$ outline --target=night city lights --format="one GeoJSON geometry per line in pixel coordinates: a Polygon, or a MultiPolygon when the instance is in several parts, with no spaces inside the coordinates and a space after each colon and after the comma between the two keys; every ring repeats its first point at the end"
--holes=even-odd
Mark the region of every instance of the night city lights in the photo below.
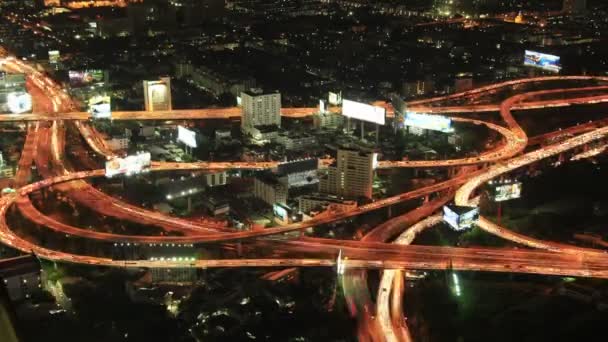
{"type": "Polygon", "coordinates": [[[608,2],[601,0],[307,0],[0,0],[0,341],[135,342],[260,341],[600,341],[608,318],[608,2]]]}

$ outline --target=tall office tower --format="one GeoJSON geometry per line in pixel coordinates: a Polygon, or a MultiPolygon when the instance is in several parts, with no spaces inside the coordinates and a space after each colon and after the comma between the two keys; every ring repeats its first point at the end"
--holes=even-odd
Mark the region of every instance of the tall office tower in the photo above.
{"type": "Polygon", "coordinates": [[[279,92],[265,94],[259,89],[253,89],[249,91],[241,93],[242,105],[242,110],[241,129],[245,132],[249,132],[257,126],[273,126],[280,127],[281,123],[281,96],[279,92]]]}
{"type": "Polygon", "coordinates": [[[154,81],[143,81],[144,93],[145,111],[168,111],[172,110],[172,101],[171,94],[170,77],[161,77],[160,80],[154,81]]]}
{"type": "Polygon", "coordinates": [[[562,7],[563,12],[574,13],[580,13],[586,11],[587,4],[587,0],[564,0],[563,3],[563,9],[562,7]]]}
{"type": "Polygon", "coordinates": [[[372,189],[374,170],[377,159],[377,153],[371,152],[364,152],[354,149],[339,149],[336,162],[321,172],[325,173],[320,175],[319,186],[319,191],[325,193],[333,194],[339,196],[352,198],[361,197],[372,198],[372,189]]]}

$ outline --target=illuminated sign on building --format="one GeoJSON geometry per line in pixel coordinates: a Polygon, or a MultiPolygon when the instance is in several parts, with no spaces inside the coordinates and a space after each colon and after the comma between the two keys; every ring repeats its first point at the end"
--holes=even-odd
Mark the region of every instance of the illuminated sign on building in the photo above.
{"type": "Polygon", "coordinates": [[[508,201],[506,200],[516,199],[521,197],[522,187],[522,182],[517,182],[511,181],[503,182],[497,181],[499,182],[492,182],[488,183],[491,193],[491,197],[495,202],[508,201]]]}
{"type": "Polygon", "coordinates": [[[443,220],[452,228],[457,231],[461,231],[470,228],[478,221],[479,217],[479,207],[448,206],[447,205],[443,207],[443,220]]]}
{"type": "Polygon", "coordinates": [[[51,64],[55,64],[59,63],[60,55],[59,51],[57,50],[50,50],[48,51],[49,63],[51,64]]]}
{"type": "Polygon", "coordinates": [[[327,107],[325,101],[321,99],[320,101],[319,99],[319,113],[321,113],[322,114],[327,112],[327,107]]]}
{"type": "Polygon", "coordinates": [[[330,105],[340,105],[342,102],[342,96],[341,92],[336,93],[332,92],[329,92],[328,97],[328,101],[330,105]]]}
{"type": "Polygon", "coordinates": [[[123,174],[129,176],[140,173],[148,171],[150,167],[151,163],[151,157],[150,153],[146,152],[121,158],[116,157],[106,162],[105,169],[105,174],[108,179],[116,175],[123,174]]]}
{"type": "Polygon", "coordinates": [[[32,99],[31,95],[25,92],[12,92],[7,95],[7,106],[11,113],[15,114],[19,114],[31,111],[32,109],[32,99]]]}
{"type": "Polygon", "coordinates": [[[97,83],[101,83],[105,81],[105,71],[96,69],[94,70],[89,70],[79,71],[69,70],[68,74],[70,86],[73,88],[77,87],[88,86],[97,83]]]}
{"type": "Polygon", "coordinates": [[[90,98],[88,102],[88,111],[92,116],[92,117],[96,119],[107,118],[111,118],[111,100],[110,96],[106,95],[97,95],[90,98]]]}
{"type": "Polygon", "coordinates": [[[159,111],[172,110],[171,88],[170,83],[170,77],[164,77],[157,81],[143,81],[144,91],[145,111],[159,111]]]}
{"type": "Polygon", "coordinates": [[[274,203],[276,204],[273,204],[273,213],[275,217],[279,218],[282,222],[287,222],[289,218],[288,210],[289,208],[285,206],[278,203],[274,203]]]}

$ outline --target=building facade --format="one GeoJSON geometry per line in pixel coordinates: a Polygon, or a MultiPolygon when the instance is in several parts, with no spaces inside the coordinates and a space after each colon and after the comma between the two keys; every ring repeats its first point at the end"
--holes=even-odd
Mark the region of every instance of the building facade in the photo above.
{"type": "Polygon", "coordinates": [[[156,81],[143,81],[145,110],[148,111],[168,111],[172,110],[171,86],[170,77],[163,77],[156,81]]]}
{"type": "Polygon", "coordinates": [[[377,153],[371,152],[364,152],[353,149],[339,149],[335,164],[324,170],[320,177],[319,184],[319,192],[331,194],[342,197],[353,198],[359,197],[372,198],[372,186],[373,182],[374,168],[377,158],[377,153]]]}
{"type": "Polygon", "coordinates": [[[243,132],[248,132],[253,128],[257,126],[273,126],[280,127],[281,123],[281,96],[279,92],[265,94],[259,89],[253,90],[241,93],[242,105],[242,111],[241,128],[243,132]]]}
{"type": "Polygon", "coordinates": [[[254,189],[253,193],[255,197],[259,199],[272,206],[274,203],[286,204],[288,195],[288,185],[283,182],[279,181],[277,177],[273,174],[263,173],[254,179],[254,189]]]}
{"type": "Polygon", "coordinates": [[[30,298],[35,293],[41,290],[41,267],[37,258],[33,255],[26,255],[13,258],[0,260],[0,278],[7,290],[9,297],[12,301],[18,301],[30,298]]]}
{"type": "Polygon", "coordinates": [[[313,210],[317,210],[319,209],[323,210],[330,205],[334,208],[338,210],[347,211],[355,209],[357,206],[357,202],[350,200],[344,200],[339,198],[335,196],[324,194],[315,194],[311,195],[306,195],[299,197],[299,211],[303,213],[308,213],[313,210]]]}

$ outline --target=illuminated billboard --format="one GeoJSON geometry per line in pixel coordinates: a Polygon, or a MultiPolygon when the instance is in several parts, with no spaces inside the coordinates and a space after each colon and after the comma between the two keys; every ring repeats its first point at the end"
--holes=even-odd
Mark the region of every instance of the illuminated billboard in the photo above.
{"type": "Polygon", "coordinates": [[[560,57],[558,56],[546,54],[528,50],[525,51],[524,65],[536,67],[555,72],[559,72],[561,70],[560,61],[560,57]]]}
{"type": "Polygon", "coordinates": [[[276,204],[273,204],[273,212],[274,216],[278,218],[282,221],[288,221],[289,217],[288,212],[288,208],[285,206],[278,203],[274,203],[276,204]]]}
{"type": "Polygon", "coordinates": [[[413,112],[407,112],[405,116],[403,124],[406,126],[410,126],[415,127],[448,133],[455,131],[452,127],[452,120],[447,117],[436,115],[421,114],[413,112]]]}
{"type": "Polygon", "coordinates": [[[108,179],[116,175],[124,174],[128,176],[148,171],[150,167],[151,163],[151,157],[150,153],[146,152],[121,158],[116,157],[106,162],[105,169],[105,174],[108,179]]]}
{"type": "Polygon", "coordinates": [[[70,70],[68,73],[70,86],[73,88],[78,87],[88,86],[92,84],[104,82],[105,80],[105,72],[102,70],[97,69],[93,70],[88,70],[78,71],[70,70]]]}
{"type": "Polygon", "coordinates": [[[195,132],[185,128],[181,126],[178,126],[178,135],[177,140],[182,142],[186,145],[192,148],[196,148],[197,147],[196,138],[196,134],[195,132]]]}
{"type": "Polygon", "coordinates": [[[12,92],[7,95],[7,105],[10,112],[14,114],[19,114],[32,111],[32,99],[31,95],[25,92],[12,92]]]}
{"type": "Polygon", "coordinates": [[[55,64],[59,63],[60,55],[59,51],[57,50],[50,50],[48,51],[49,63],[51,64],[55,64]]]}
{"type": "Polygon", "coordinates": [[[341,92],[336,93],[332,92],[329,92],[328,96],[328,100],[329,104],[334,105],[340,105],[342,102],[342,96],[341,92]]]}
{"type": "Polygon", "coordinates": [[[385,124],[386,109],[382,107],[378,107],[362,103],[344,99],[342,102],[342,114],[348,117],[364,121],[375,123],[381,125],[385,124]]]}
{"type": "Polygon", "coordinates": [[[171,95],[170,78],[168,77],[164,77],[157,81],[143,81],[144,93],[145,111],[155,111],[172,110],[172,104],[171,95]]]}
{"type": "Polygon", "coordinates": [[[491,182],[487,184],[490,186],[491,197],[495,202],[508,201],[506,200],[516,199],[521,197],[522,187],[522,182],[506,181],[508,182],[491,182]]]}
{"type": "Polygon", "coordinates": [[[327,111],[327,107],[325,101],[321,99],[320,101],[319,99],[319,113],[326,113],[327,111]]]}
{"type": "Polygon", "coordinates": [[[448,206],[447,205],[443,207],[443,220],[452,228],[457,231],[461,231],[472,227],[479,219],[479,207],[448,206]]]}
{"type": "Polygon", "coordinates": [[[98,119],[107,118],[111,118],[111,100],[110,96],[106,95],[97,95],[90,98],[88,102],[88,111],[94,119],[98,119]]]}

